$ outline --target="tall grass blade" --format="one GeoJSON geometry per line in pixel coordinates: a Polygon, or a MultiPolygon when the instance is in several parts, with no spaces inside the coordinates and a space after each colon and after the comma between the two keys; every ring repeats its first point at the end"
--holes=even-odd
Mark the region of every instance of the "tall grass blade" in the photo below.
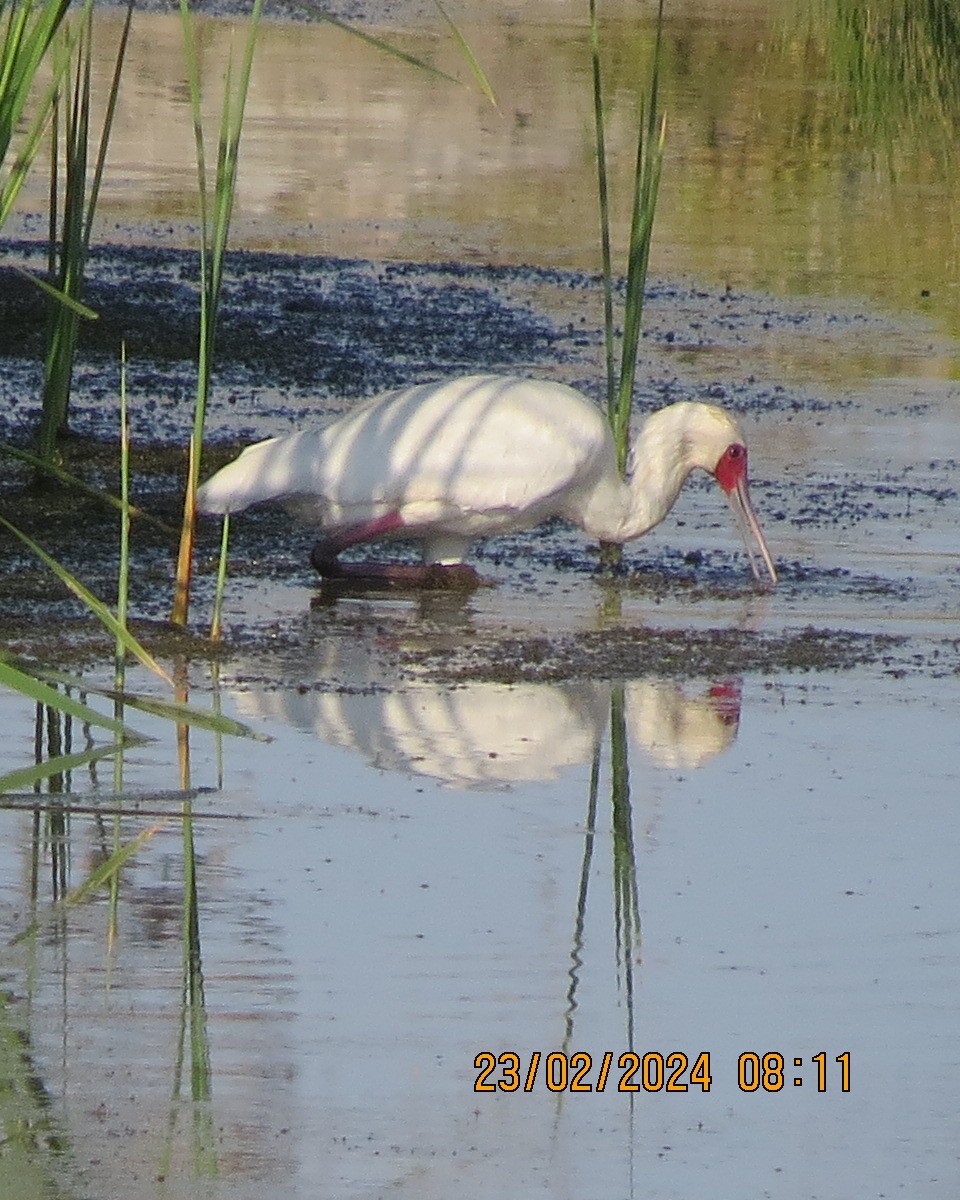
{"type": "MultiPolygon", "coordinates": [[[[25,695],[52,706],[61,694],[54,689],[56,685],[83,690],[87,695],[99,696],[171,722],[193,726],[219,734],[249,738],[267,743],[273,739],[240,722],[214,711],[199,708],[181,701],[169,701],[133,692],[101,687],[67,673],[39,665],[32,671],[26,671],[17,661],[0,653],[0,683],[8,682],[11,687],[25,695]],[[45,690],[39,695],[26,691],[16,684],[23,676],[45,690]],[[15,673],[7,681],[2,673],[6,667],[15,673]]],[[[107,726],[116,732],[126,730],[126,736],[137,739],[144,737],[118,720],[107,726]]],[[[101,724],[105,721],[95,710],[83,706],[83,713],[73,713],[83,719],[92,722],[95,717],[101,724]]]]}
{"type": "Polygon", "coordinates": [[[389,43],[361,29],[335,17],[310,0],[297,0],[298,7],[309,13],[316,19],[332,26],[360,40],[373,48],[426,73],[454,84],[459,84],[459,80],[429,63],[412,55],[389,43]]]}
{"type": "Polygon", "coordinates": [[[46,280],[34,275],[20,267],[14,265],[11,269],[37,287],[50,297],[54,301],[74,311],[80,316],[90,320],[99,319],[99,314],[79,301],[56,288],[46,280]]]}
{"type": "Polygon", "coordinates": [[[120,84],[134,8],[134,0],[129,0],[116,55],[111,85],[108,93],[107,102],[93,177],[90,187],[86,210],[86,221],[83,233],[83,244],[86,249],[89,245],[112,130],[119,93],[120,84]]]}
{"type": "Polygon", "coordinates": [[[0,524],[27,546],[57,577],[75,595],[85,604],[110,633],[121,640],[125,648],[146,667],[172,686],[172,680],[165,670],[130,632],[121,626],[113,612],[101,601],[65,567],[54,559],[26,534],[0,515],[0,524]]]}
{"type": "MultiPolygon", "coordinates": [[[[600,53],[600,34],[596,0],[589,1],[594,111],[600,217],[607,407],[621,474],[625,471],[629,456],[632,401],[651,241],[665,146],[665,121],[659,113],[659,83],[662,52],[663,0],[659,2],[650,79],[641,105],[635,163],[619,373],[616,366],[610,226],[610,202],[606,163],[605,134],[606,116],[604,107],[600,53]]],[[[601,544],[601,562],[610,566],[620,562],[622,551],[618,544],[601,544]]]]}
{"type": "Polygon", "coordinates": [[[221,118],[212,217],[208,210],[207,174],[202,119],[199,62],[187,0],[180,0],[197,159],[201,236],[200,252],[201,292],[197,384],[176,575],[175,594],[171,618],[175,624],[185,625],[188,617],[196,519],[196,495],[199,479],[206,411],[211,382],[223,268],[235,195],[241,133],[263,0],[254,0],[239,78],[234,87],[232,69],[228,69],[221,118]]]}
{"type": "Polygon", "coordinates": [[[47,915],[38,919],[8,941],[8,945],[13,946],[29,938],[51,921],[64,916],[67,910],[85,901],[94,893],[102,888],[115,873],[169,823],[170,818],[165,818],[144,830],[105,859],[89,874],[85,880],[51,907],[47,915]]]}
{"type": "MultiPolygon", "coordinates": [[[[126,345],[124,340],[121,345],[120,418],[121,510],[120,515],[120,543],[118,577],[117,614],[118,627],[127,633],[127,622],[129,591],[129,545],[130,523],[129,498],[129,460],[130,442],[126,386],[126,345]]],[[[123,640],[118,633],[116,640],[115,655],[115,688],[123,690],[125,675],[125,648],[123,640]]]]}
{"type": "Polygon", "coordinates": [[[607,408],[612,423],[616,393],[612,267],[609,196],[606,145],[599,21],[596,0],[590,0],[589,6],[593,104],[601,246],[601,256],[607,408]]]}
{"type": "Polygon", "coordinates": [[[81,768],[107,757],[114,756],[121,760],[124,751],[132,744],[129,739],[109,744],[94,746],[85,750],[57,756],[26,767],[3,774],[0,778],[0,793],[15,791],[31,786],[43,780],[81,768]]]}
{"type": "MultiPolygon", "coordinates": [[[[93,487],[56,464],[46,464],[37,456],[17,447],[0,442],[0,455],[11,457],[46,473],[57,479],[60,483],[121,512],[123,507],[121,499],[103,490],[93,487]]],[[[176,531],[158,518],[134,505],[130,504],[128,510],[131,517],[146,522],[165,534],[170,535],[176,531]]]]}
{"type": "MultiPolygon", "coordinates": [[[[261,733],[242,723],[220,713],[203,709],[182,701],[167,701],[126,691],[122,696],[124,704],[143,712],[180,724],[209,731],[216,734],[247,738],[266,743],[272,740],[269,736],[261,733]]],[[[121,695],[117,693],[104,692],[105,695],[121,695]]]]}
{"type": "Polygon", "coordinates": [[[478,85],[493,107],[500,108],[496,96],[480,63],[457,25],[448,14],[439,0],[434,0],[435,6],[450,29],[455,42],[462,56],[468,65],[478,85]]]}
{"type": "Polygon", "coordinates": [[[37,703],[73,716],[86,724],[106,729],[119,739],[126,741],[143,741],[150,740],[120,720],[106,716],[80,701],[58,690],[50,684],[6,661],[0,661],[0,684],[37,703]]]}
{"type": "MultiPolygon", "coordinates": [[[[91,4],[84,9],[77,43],[73,88],[66,92],[65,184],[59,249],[58,290],[75,304],[56,303],[50,313],[38,455],[46,464],[56,461],[59,438],[66,428],[79,323],[80,307],[91,235],[113,122],[133,10],[130,2],[121,34],[92,179],[88,189],[93,25],[91,4]]],[[[54,165],[51,174],[51,223],[55,222],[57,167],[55,138],[54,165]]],[[[51,259],[55,260],[54,250],[55,234],[51,238],[51,259]]]]}
{"type": "MultiPolygon", "coordinates": [[[[0,181],[0,229],[4,223],[29,172],[52,114],[67,59],[55,57],[51,79],[41,94],[33,116],[20,137],[17,152],[8,169],[6,164],[13,139],[23,127],[38,75],[68,11],[70,0],[18,0],[11,5],[0,47],[0,162],[4,169],[0,181]]],[[[0,17],[6,8],[6,3],[0,3],[0,17]]]]}
{"type": "Polygon", "coordinates": [[[221,534],[221,541],[210,635],[211,641],[219,641],[222,635],[222,612],[227,572],[230,522],[230,516],[228,512],[223,518],[221,534]]]}
{"type": "Polygon", "coordinates": [[[629,449],[630,421],[638,348],[646,286],[650,249],[663,160],[666,124],[658,109],[662,34],[663,0],[660,0],[649,89],[641,111],[635,167],[633,201],[628,257],[624,325],[622,338],[620,375],[613,427],[620,469],[625,470],[629,449]]]}

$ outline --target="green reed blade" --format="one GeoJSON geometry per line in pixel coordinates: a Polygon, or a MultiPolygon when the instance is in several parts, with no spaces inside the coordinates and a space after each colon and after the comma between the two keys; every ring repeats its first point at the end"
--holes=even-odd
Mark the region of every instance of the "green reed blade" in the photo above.
{"type": "Polygon", "coordinates": [[[665,130],[664,120],[651,150],[650,133],[642,130],[638,140],[635,176],[634,201],[631,223],[623,332],[621,342],[621,367],[613,428],[618,452],[618,464],[622,472],[625,468],[629,451],[629,431],[638,349],[646,287],[650,249],[662,164],[665,130]]]}
{"type": "MultiPolygon", "coordinates": [[[[650,80],[641,105],[635,163],[619,373],[616,366],[610,227],[610,203],[606,164],[605,135],[606,118],[602,88],[599,23],[596,0],[590,0],[589,5],[598,196],[601,222],[601,246],[607,410],[616,449],[619,469],[624,474],[629,457],[631,416],[637,357],[652,234],[665,144],[665,122],[659,113],[658,100],[662,48],[663,0],[659,3],[650,80]]],[[[601,562],[607,566],[619,563],[623,551],[618,544],[601,543],[601,562]]]]}
{"type": "Polygon", "coordinates": [[[51,921],[61,916],[70,908],[82,903],[91,895],[102,888],[132,856],[138,852],[159,832],[169,824],[170,818],[165,818],[144,830],[130,841],[121,846],[99,864],[82,883],[65,895],[63,899],[52,905],[45,916],[36,920],[8,941],[8,946],[13,946],[29,938],[51,921]]]}
{"type": "Polygon", "coordinates": [[[494,107],[499,108],[496,96],[480,63],[457,25],[448,14],[439,0],[434,0],[435,6],[450,29],[455,42],[460,52],[470,69],[480,89],[494,107]]]}
{"type": "Polygon", "coordinates": [[[621,362],[616,404],[612,422],[621,471],[625,467],[629,451],[629,432],[636,364],[651,242],[662,164],[666,125],[659,114],[659,84],[662,50],[663,0],[659,4],[650,81],[641,105],[635,166],[628,256],[624,324],[621,346],[621,362]]]}
{"type": "Polygon", "coordinates": [[[104,695],[122,699],[124,704],[140,711],[178,723],[220,734],[238,737],[244,737],[268,744],[273,739],[240,722],[215,712],[198,708],[187,703],[178,701],[169,701],[127,692],[119,693],[104,691],[104,695]]]}
{"type": "Polygon", "coordinates": [[[129,0],[126,14],[119,41],[101,134],[95,167],[88,198],[86,222],[83,235],[83,244],[85,248],[89,246],[94,218],[97,206],[110,138],[112,131],[120,84],[134,8],[134,0],[129,0]]]}
{"type": "MultiPolygon", "coordinates": [[[[117,625],[127,632],[127,621],[129,590],[129,538],[130,532],[129,471],[130,433],[128,417],[126,383],[126,344],[124,339],[121,343],[120,415],[120,474],[121,492],[119,564],[117,590],[117,625]]],[[[125,654],[123,641],[118,634],[115,647],[115,686],[119,691],[123,688],[125,672],[125,654]]]]}
{"type": "Polygon", "coordinates": [[[609,193],[605,139],[605,121],[600,53],[600,33],[596,0],[590,0],[589,6],[595,146],[601,242],[601,264],[602,276],[607,408],[612,422],[614,413],[616,390],[612,277],[612,262],[610,228],[609,193]]]}
{"type": "Polygon", "coordinates": [[[196,493],[199,482],[206,408],[211,382],[223,268],[235,195],[241,133],[263,1],[254,0],[238,83],[233,84],[232,63],[228,70],[221,116],[212,219],[209,210],[198,55],[187,0],[180,0],[196,148],[201,233],[200,244],[200,314],[194,418],[188,453],[188,468],[177,562],[175,592],[171,618],[175,624],[186,625],[189,607],[196,519],[196,493]]]}
{"type": "MultiPolygon", "coordinates": [[[[38,6],[31,0],[21,0],[12,7],[0,47],[0,164],[5,164],[13,137],[24,125],[24,120],[41,66],[68,10],[70,0],[47,0],[38,6]]],[[[52,113],[67,60],[55,55],[51,79],[41,94],[32,119],[20,138],[18,152],[0,182],[0,228],[4,224],[29,171],[52,113]]]]}
{"type": "Polygon", "coordinates": [[[101,601],[66,568],[55,560],[26,534],[0,515],[0,523],[34,553],[61,581],[75,595],[94,613],[107,630],[120,639],[127,650],[145,666],[172,686],[172,680],[165,670],[130,632],[122,627],[109,607],[101,601]]]}
{"type": "MultiPolygon", "coordinates": [[[[18,447],[0,443],[0,454],[17,459],[54,477],[61,483],[70,487],[117,510],[122,512],[122,503],[120,498],[86,483],[62,468],[54,464],[45,464],[35,455],[18,447]]],[[[167,535],[174,534],[175,530],[160,519],[134,505],[129,505],[129,512],[131,517],[145,522],[167,535]]]]}
{"type": "Polygon", "coordinates": [[[58,690],[50,684],[6,661],[0,661],[0,683],[26,698],[68,714],[88,724],[105,729],[125,740],[150,740],[123,722],[104,715],[80,701],[58,690]]]}
{"type": "Polygon", "coordinates": [[[14,266],[12,270],[47,294],[50,298],[86,319],[93,320],[99,319],[99,314],[73,297],[56,288],[46,280],[34,275],[22,268],[14,266]]]}
{"type": "Polygon", "coordinates": [[[310,14],[318,20],[328,24],[360,40],[374,48],[431,75],[451,83],[460,84],[455,77],[371,34],[356,26],[351,25],[331,15],[310,0],[296,0],[297,6],[310,14]]]}
{"type": "MultiPolygon", "coordinates": [[[[0,671],[5,665],[43,686],[42,680],[48,684],[81,689],[88,695],[98,696],[172,722],[201,728],[215,733],[248,738],[266,743],[273,739],[242,723],[216,712],[199,708],[182,701],[169,701],[124,690],[102,687],[62,671],[38,665],[29,672],[24,670],[19,660],[0,651],[0,671]]],[[[144,737],[116,720],[108,729],[125,729],[128,736],[144,737]]],[[[44,694],[43,703],[52,703],[47,697],[61,695],[51,688],[44,694]]]]}
{"type": "Polygon", "coordinates": [[[25,788],[45,779],[87,766],[106,757],[114,756],[121,757],[123,753],[133,743],[129,738],[107,745],[95,746],[83,751],[60,755],[23,768],[0,775],[0,794],[25,788]]]}
{"type": "Polygon", "coordinates": [[[222,613],[228,562],[228,556],[230,521],[230,514],[226,513],[223,518],[221,533],[221,543],[210,634],[210,640],[219,642],[222,632],[222,613]]]}
{"type": "MultiPolygon", "coordinates": [[[[59,288],[44,288],[58,303],[52,308],[48,325],[41,421],[39,435],[39,456],[44,463],[55,462],[58,442],[67,424],[80,315],[88,316],[92,312],[81,303],[91,235],[116,106],[132,15],[131,2],[121,31],[92,180],[88,189],[93,31],[92,5],[88,4],[82,15],[77,43],[74,81],[64,98],[66,109],[65,183],[59,253],[59,288]]],[[[54,137],[51,179],[51,224],[54,229],[57,210],[57,141],[54,137]]],[[[56,236],[51,232],[51,268],[56,263],[56,236]]],[[[72,45],[62,52],[73,61],[72,45]]]]}
{"type": "Polygon", "coordinates": [[[630,422],[637,358],[651,242],[661,174],[665,140],[665,119],[659,116],[658,106],[662,45],[663,0],[660,0],[649,89],[641,108],[635,165],[633,199],[628,255],[624,324],[621,348],[621,363],[616,405],[612,420],[620,470],[625,469],[629,451],[630,422]]]}

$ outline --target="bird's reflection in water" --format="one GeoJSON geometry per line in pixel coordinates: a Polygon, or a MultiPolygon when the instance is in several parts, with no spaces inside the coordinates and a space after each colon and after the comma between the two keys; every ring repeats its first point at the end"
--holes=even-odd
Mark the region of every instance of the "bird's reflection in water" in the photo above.
{"type": "MultiPolygon", "coordinates": [[[[489,682],[446,684],[415,680],[393,690],[327,690],[246,684],[236,697],[241,715],[276,720],[317,735],[332,745],[353,749],[378,769],[427,776],[457,788],[497,788],[526,782],[555,780],[567,767],[590,761],[608,723],[614,685],[605,681],[506,684],[489,682]]],[[[741,691],[737,680],[691,684],[659,679],[634,681],[623,685],[625,723],[629,738],[661,767],[700,767],[730,746],[737,736],[741,691]]]]}
{"type": "Polygon", "coordinates": [[[628,683],[625,688],[625,713],[627,727],[634,741],[643,748],[657,765],[669,768],[699,768],[729,747],[736,738],[740,720],[741,688],[739,679],[728,679],[685,689],[675,681],[660,679],[628,683]]]}

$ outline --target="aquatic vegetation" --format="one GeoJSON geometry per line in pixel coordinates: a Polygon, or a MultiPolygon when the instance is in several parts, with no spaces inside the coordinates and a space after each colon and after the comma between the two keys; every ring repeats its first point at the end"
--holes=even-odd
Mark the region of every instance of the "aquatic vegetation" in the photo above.
{"type": "Polygon", "coordinates": [[[200,306],[196,388],[193,429],[190,442],[172,619],[175,624],[185,625],[188,616],[196,518],[196,493],[199,481],[206,410],[211,383],[224,263],[235,197],[240,144],[244,114],[263,0],[255,0],[249,22],[239,76],[234,84],[232,65],[228,66],[221,109],[218,150],[211,205],[203,124],[203,111],[198,53],[194,37],[193,20],[186,0],[180,2],[196,152],[200,233],[200,306]]]}
{"type": "Polygon", "coordinates": [[[0,164],[4,172],[0,176],[0,228],[2,228],[34,160],[53,112],[60,79],[66,65],[61,57],[55,64],[52,79],[48,82],[37,103],[31,119],[22,133],[34,94],[36,80],[69,8],[69,0],[48,0],[38,6],[31,0],[18,0],[8,5],[8,0],[0,0],[0,20],[3,24],[0,46],[0,164]],[[8,166],[8,155],[15,144],[16,153],[8,166]]]}
{"type": "Polygon", "coordinates": [[[955,155],[960,121],[960,78],[955,67],[960,46],[960,16],[955,5],[946,0],[917,4],[907,0],[885,0],[865,6],[852,0],[819,0],[814,4],[801,6],[786,19],[783,38],[787,46],[814,48],[822,57],[843,98],[834,118],[850,124],[868,145],[882,152],[894,170],[899,146],[922,146],[946,168],[955,155]]]}
{"type": "MultiPolygon", "coordinates": [[[[589,7],[598,200],[599,204],[603,290],[604,332],[608,413],[615,440],[620,470],[624,471],[629,453],[630,425],[636,365],[651,242],[664,152],[666,124],[659,111],[659,88],[664,0],[659,3],[650,78],[639,107],[637,151],[635,165],[619,368],[616,363],[612,257],[610,227],[610,201],[605,132],[607,117],[604,101],[600,26],[596,0],[590,0],[589,7]]],[[[621,546],[606,543],[602,550],[605,563],[620,562],[621,546]]]]}
{"type": "Polygon", "coordinates": [[[89,182],[92,38],[93,34],[93,9],[89,2],[81,15],[78,39],[58,48],[57,54],[67,60],[61,68],[65,81],[54,102],[49,225],[49,275],[56,280],[48,321],[41,417],[38,438],[38,456],[43,464],[54,464],[58,456],[58,442],[66,428],[80,317],[96,316],[82,307],[84,278],[92,230],[106,160],[133,10],[130,2],[122,28],[96,158],[89,182]],[[60,157],[61,107],[63,111],[63,168],[62,211],[58,212],[60,189],[60,157]]]}

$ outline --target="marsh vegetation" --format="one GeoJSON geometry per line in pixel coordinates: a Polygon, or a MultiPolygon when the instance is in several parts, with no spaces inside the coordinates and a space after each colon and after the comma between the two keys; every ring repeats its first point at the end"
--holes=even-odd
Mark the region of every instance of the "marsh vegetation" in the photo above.
{"type": "MultiPolygon", "coordinates": [[[[952,1152],[937,1123],[956,1098],[947,1073],[928,1080],[929,1105],[893,1102],[952,1021],[956,827],[948,796],[960,660],[956,558],[956,199],[949,182],[958,113],[947,68],[957,44],[946,6],[837,4],[674,13],[636,23],[618,6],[553,19],[464,21],[376,33],[432,73],[334,27],[243,20],[232,40],[217,20],[154,14],[45,8],[37,45],[55,49],[3,144],[0,324],[5,453],[2,605],[5,744],[1,904],[11,940],[0,964],[0,1071],[8,1152],[0,1157],[0,1188],[47,1197],[168,1194],[339,1196],[370,1186],[501,1192],[505,1181],[628,1192],[640,1160],[649,1196],[695,1190],[705,1165],[742,1191],[742,1146],[773,1188],[791,1168],[797,1187],[871,1195],[952,1152]],[[421,378],[479,369],[545,373],[584,388],[619,415],[691,396],[740,408],[751,424],[757,498],[783,573],[776,598],[755,597],[731,568],[735,552],[708,493],[695,490],[664,536],[630,548],[618,574],[599,573],[596,550],[560,526],[487,543],[477,564],[498,583],[468,600],[318,594],[308,560],[310,533],[275,511],[234,523],[220,643],[210,642],[220,531],[197,526],[189,612],[175,563],[190,482],[250,441],[341,410],[354,398],[421,378]],[[471,1086],[473,1055],[490,1048],[712,1048],[716,1093],[689,1097],[679,1125],[653,1092],[603,1113],[537,1093],[513,1131],[471,1086]],[[756,1041],[841,1052],[875,1084],[850,1098],[803,1087],[759,1118],[723,1074],[756,1041]],[[596,142],[601,129],[607,164],[609,267],[602,264],[596,142]],[[70,392],[44,415],[45,364],[56,325],[56,372],[70,392]],[[869,1163],[855,1175],[827,1134],[853,1129],[869,1163]],[[55,111],[59,145],[56,220],[46,214],[55,111]],[[823,1155],[811,1166],[798,1127],[822,1131],[823,1155]],[[568,1162],[563,1145],[597,1150],[568,1162]]],[[[42,10],[6,5],[8,38],[42,10]]]]}

